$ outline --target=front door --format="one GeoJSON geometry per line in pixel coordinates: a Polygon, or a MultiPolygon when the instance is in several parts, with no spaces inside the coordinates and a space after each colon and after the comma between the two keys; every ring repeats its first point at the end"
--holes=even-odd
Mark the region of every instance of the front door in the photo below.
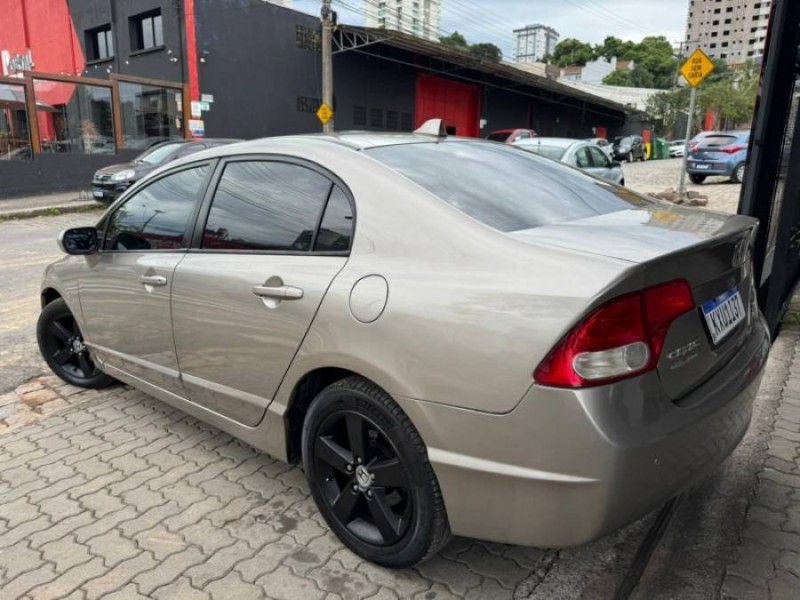
{"type": "Polygon", "coordinates": [[[173,288],[173,321],[177,353],[185,389],[191,401],[246,425],[256,425],[261,419],[297,351],[332,280],[346,263],[352,235],[353,215],[350,199],[327,175],[317,169],[295,162],[255,160],[231,160],[225,165],[208,209],[199,249],[192,249],[176,270],[173,288]]]}
{"type": "Polygon", "coordinates": [[[87,343],[102,362],[110,367],[109,374],[113,376],[116,369],[179,395],[184,395],[180,382],[171,324],[170,295],[175,269],[185,255],[191,218],[210,167],[202,165],[168,174],[134,193],[107,218],[102,249],[98,254],[89,256],[80,277],[79,294],[87,343]]]}

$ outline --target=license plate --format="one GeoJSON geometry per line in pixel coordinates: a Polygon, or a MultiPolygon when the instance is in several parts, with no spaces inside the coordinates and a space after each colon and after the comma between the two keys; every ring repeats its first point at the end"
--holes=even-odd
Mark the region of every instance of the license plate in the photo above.
{"type": "Polygon", "coordinates": [[[735,287],[721,295],[701,305],[702,310],[713,344],[717,344],[739,325],[746,318],[745,310],[740,293],[735,287]]]}
{"type": "Polygon", "coordinates": [[[104,194],[102,191],[98,190],[94,190],[93,192],[93,196],[96,198],[103,198],[104,194]]]}
{"type": "Polygon", "coordinates": [[[706,164],[696,163],[695,166],[696,169],[703,170],[708,169],[712,166],[710,164],[706,164]]]}

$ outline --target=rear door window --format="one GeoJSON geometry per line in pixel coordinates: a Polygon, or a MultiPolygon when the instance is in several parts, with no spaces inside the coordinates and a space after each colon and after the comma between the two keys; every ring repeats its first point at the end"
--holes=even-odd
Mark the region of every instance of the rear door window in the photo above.
{"type": "Polygon", "coordinates": [[[375,147],[365,150],[367,154],[405,176],[459,210],[493,228],[507,232],[580,219],[639,206],[651,206],[653,202],[626,189],[620,189],[558,163],[543,158],[514,146],[490,144],[478,141],[448,141],[437,143],[422,143],[375,147]]]}
{"type": "Polygon", "coordinates": [[[588,146],[583,146],[577,150],[575,154],[575,158],[576,166],[582,169],[591,168],[593,165],[589,148],[588,146]]]}
{"type": "Polygon", "coordinates": [[[589,149],[594,167],[607,168],[611,166],[610,161],[605,153],[598,147],[593,146],[588,148],[589,149]]]}
{"type": "Polygon", "coordinates": [[[203,235],[202,244],[203,249],[297,252],[311,251],[321,213],[334,186],[328,178],[309,168],[295,164],[269,161],[241,161],[227,163],[213,198],[203,235]]]}

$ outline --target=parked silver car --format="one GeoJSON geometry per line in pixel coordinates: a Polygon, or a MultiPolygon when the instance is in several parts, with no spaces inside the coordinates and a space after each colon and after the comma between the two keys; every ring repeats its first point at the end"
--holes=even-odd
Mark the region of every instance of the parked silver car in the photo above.
{"type": "Polygon", "coordinates": [[[619,185],[624,185],[624,175],[620,163],[613,160],[597,145],[586,141],[564,138],[543,137],[529,140],[521,140],[513,144],[524,149],[562,162],[619,185]]]}
{"type": "Polygon", "coordinates": [[[405,568],[431,556],[454,534],[507,543],[554,547],[582,544],[637,519],[718,466],[739,442],[747,428],[768,350],[768,333],[756,304],[750,256],[757,221],[663,204],[515,147],[442,135],[364,133],[265,139],[220,147],[169,164],[131,187],[94,226],[65,230],[59,241],[69,255],[46,268],[41,291],[42,309],[37,332],[42,355],[54,372],[70,383],[90,387],[122,380],[285,461],[302,461],[313,497],[332,530],[357,554],[382,565],[405,568]]]}

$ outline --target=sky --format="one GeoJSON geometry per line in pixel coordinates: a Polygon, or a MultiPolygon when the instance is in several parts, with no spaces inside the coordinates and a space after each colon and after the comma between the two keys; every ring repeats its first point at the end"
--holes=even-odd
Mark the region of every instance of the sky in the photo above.
{"type": "MultiPolygon", "coordinates": [[[[684,35],[688,10],[688,0],[442,0],[442,34],[459,30],[470,43],[489,42],[496,44],[503,50],[504,58],[511,59],[513,29],[529,24],[540,23],[553,27],[561,34],[561,40],[572,37],[594,44],[601,43],[606,36],[613,35],[622,39],[637,41],[648,35],[664,35],[671,41],[679,41],[684,35]]],[[[333,5],[339,16],[340,22],[362,25],[365,19],[363,14],[366,1],[374,4],[376,0],[333,0],[333,5]],[[350,11],[345,4],[357,9],[350,11]]],[[[294,8],[313,14],[319,14],[320,0],[294,0],[294,8]]]]}

